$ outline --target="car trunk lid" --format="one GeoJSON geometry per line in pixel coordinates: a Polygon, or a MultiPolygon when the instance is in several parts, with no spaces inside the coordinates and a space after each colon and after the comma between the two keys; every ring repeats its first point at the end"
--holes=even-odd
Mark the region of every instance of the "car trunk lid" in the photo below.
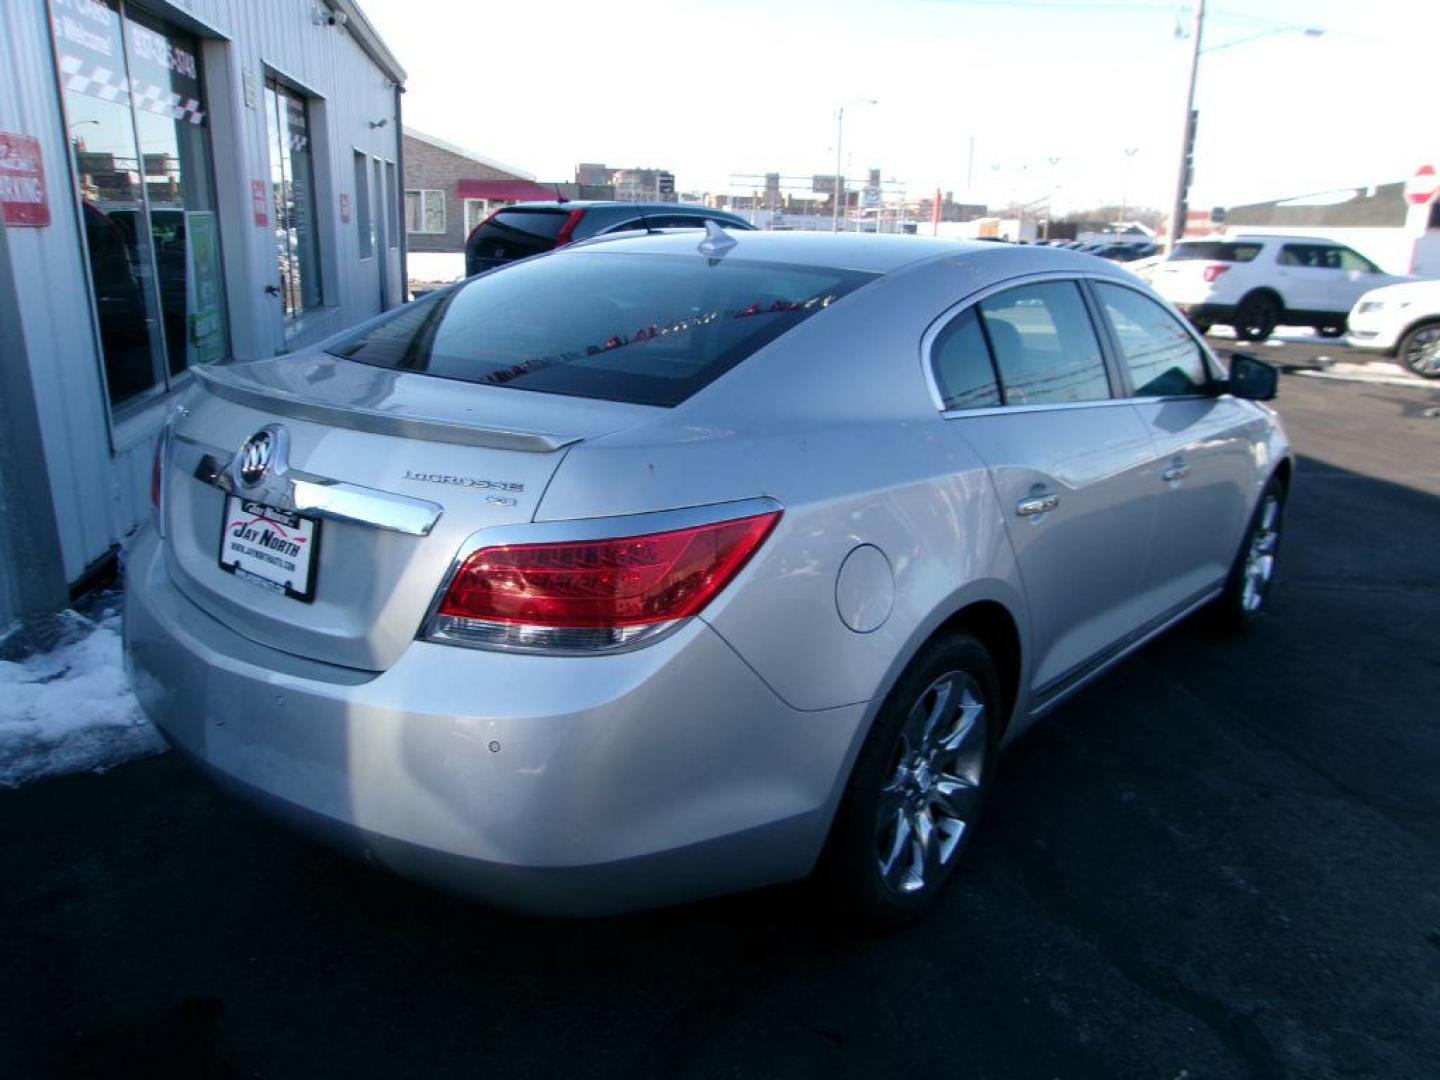
{"type": "Polygon", "coordinates": [[[528,392],[371,367],[318,352],[204,369],[174,424],[163,483],[166,542],[171,570],[179,588],[196,604],[249,638],[293,654],[364,670],[384,670],[414,637],[461,544],[480,528],[531,520],[546,485],[571,444],[630,426],[656,412],[652,407],[528,392]],[[251,484],[243,473],[242,447],[260,431],[269,431],[270,466],[251,484]],[[238,525],[259,545],[242,561],[227,547],[228,571],[221,566],[222,535],[238,525]],[[302,580],[313,559],[313,581],[302,580]]]}

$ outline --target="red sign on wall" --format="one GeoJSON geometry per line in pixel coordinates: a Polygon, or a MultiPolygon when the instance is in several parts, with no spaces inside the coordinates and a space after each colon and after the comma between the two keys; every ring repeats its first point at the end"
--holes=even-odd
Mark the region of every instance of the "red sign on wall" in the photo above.
{"type": "Polygon", "coordinates": [[[348,193],[340,193],[339,198],[340,217],[342,224],[350,224],[351,218],[350,201],[348,193]]]}
{"type": "Polygon", "coordinates": [[[49,225],[51,220],[42,159],[38,142],[34,137],[0,131],[0,203],[3,207],[3,218],[6,225],[12,227],[44,227],[49,225]]]}
{"type": "Polygon", "coordinates": [[[268,208],[269,194],[265,182],[261,180],[252,180],[252,206],[254,225],[263,227],[268,225],[268,208]]]}

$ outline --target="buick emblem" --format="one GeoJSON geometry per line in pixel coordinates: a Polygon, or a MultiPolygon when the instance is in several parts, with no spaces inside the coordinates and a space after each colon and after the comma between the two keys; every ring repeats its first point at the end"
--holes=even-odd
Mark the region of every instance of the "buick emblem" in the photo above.
{"type": "Polygon", "coordinates": [[[239,454],[238,467],[239,476],[243,483],[249,486],[254,486],[262,481],[274,458],[276,447],[276,434],[272,429],[266,428],[255,433],[242,444],[239,454]]]}

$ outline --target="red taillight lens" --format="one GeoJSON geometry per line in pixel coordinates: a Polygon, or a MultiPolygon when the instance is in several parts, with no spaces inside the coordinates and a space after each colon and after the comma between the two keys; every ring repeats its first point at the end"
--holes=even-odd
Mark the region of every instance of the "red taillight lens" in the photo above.
{"type": "Polygon", "coordinates": [[[581,209],[571,210],[556,236],[556,247],[563,246],[571,242],[574,232],[585,214],[585,210],[581,209]]]}
{"type": "Polygon", "coordinates": [[[1216,281],[1220,276],[1229,271],[1230,267],[1227,265],[1212,265],[1204,267],[1203,276],[1205,282],[1210,283],[1216,281]]]}
{"type": "Polygon", "coordinates": [[[468,556],[454,574],[434,619],[432,637],[465,643],[588,650],[628,644],[700,611],[734,578],[774,528],[782,513],[778,511],[660,533],[572,542],[509,545],[484,548],[468,556]]]}

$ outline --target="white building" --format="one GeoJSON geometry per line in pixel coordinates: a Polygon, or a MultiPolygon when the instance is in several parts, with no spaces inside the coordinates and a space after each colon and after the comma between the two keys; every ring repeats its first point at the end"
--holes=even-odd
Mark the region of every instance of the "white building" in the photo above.
{"type": "Polygon", "coordinates": [[[401,302],[405,277],[401,187],[400,100],[405,73],[352,0],[4,0],[0,5],[0,477],[0,633],[15,614],[63,606],[67,593],[112,562],[120,541],[147,517],[153,446],[171,400],[191,379],[189,368],[223,359],[267,356],[308,344],[401,302]]]}
{"type": "Polygon", "coordinates": [[[1186,236],[1257,234],[1271,233],[1325,238],[1347,245],[1381,266],[1388,273],[1440,277],[1440,201],[1414,202],[1406,198],[1404,181],[1396,181],[1363,187],[1332,190],[1229,208],[1222,222],[1213,221],[1210,212],[1192,211],[1186,227],[1186,236]]]}

